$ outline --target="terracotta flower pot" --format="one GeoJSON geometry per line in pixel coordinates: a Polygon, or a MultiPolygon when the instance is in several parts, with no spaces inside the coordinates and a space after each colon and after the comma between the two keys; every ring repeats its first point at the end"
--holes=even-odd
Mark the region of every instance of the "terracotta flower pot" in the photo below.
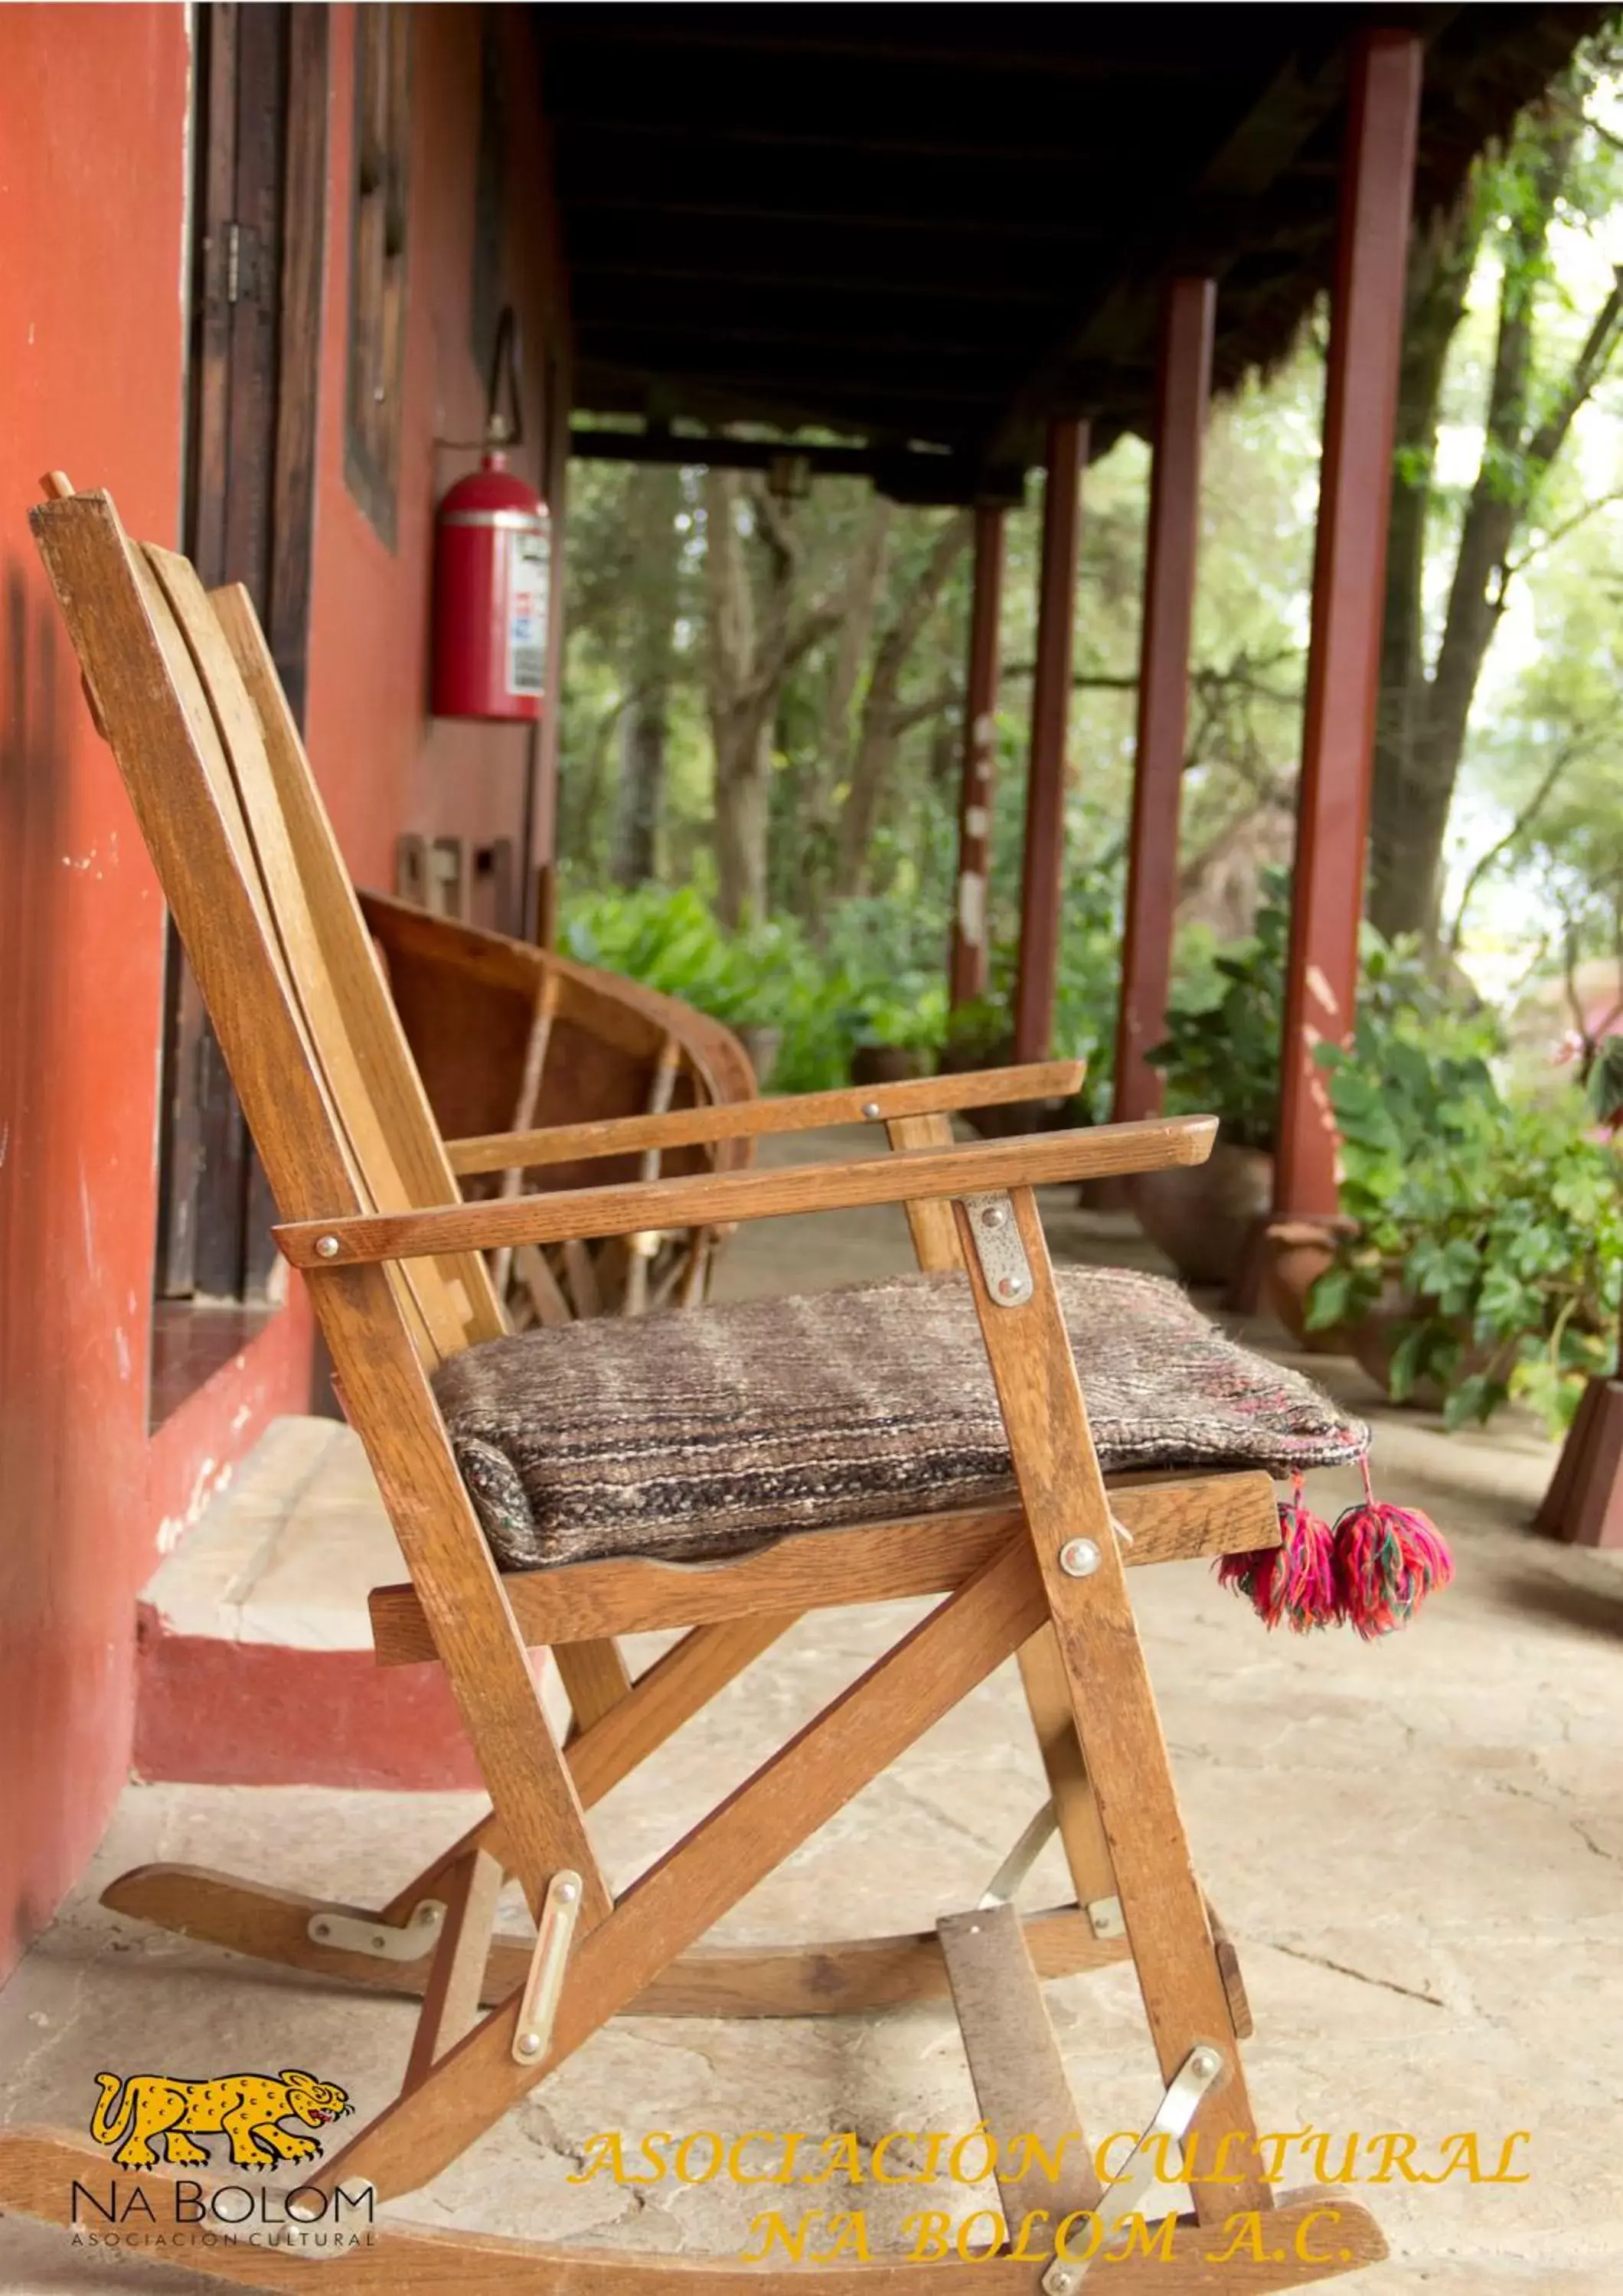
{"type": "Polygon", "coordinates": [[[1197,1284],[1227,1284],[1234,1276],[1258,1224],[1266,1218],[1272,1201],[1273,1159],[1267,1152],[1219,1143],[1206,1163],[1133,1176],[1133,1208],[1147,1237],[1171,1259],[1185,1280],[1197,1284]]]}
{"type": "Polygon", "coordinates": [[[926,1053],[918,1048],[879,1044],[858,1046],[849,1061],[852,1082],[859,1087],[911,1080],[929,1073],[926,1053]]]}
{"type": "Polygon", "coordinates": [[[1294,1342],[1306,1352],[1347,1356],[1355,1352],[1355,1328],[1344,1323],[1322,1329],[1311,1329],[1306,1322],[1306,1296],[1316,1278],[1327,1270],[1333,1259],[1339,1232],[1345,1232],[1347,1224],[1306,1220],[1277,1222],[1266,1228],[1264,1242],[1264,1299],[1294,1342]]]}

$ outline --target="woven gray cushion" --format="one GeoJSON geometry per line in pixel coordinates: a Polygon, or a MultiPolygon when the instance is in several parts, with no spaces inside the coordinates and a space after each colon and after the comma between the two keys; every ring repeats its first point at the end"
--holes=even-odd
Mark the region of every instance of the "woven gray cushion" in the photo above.
{"type": "MultiPolygon", "coordinates": [[[[1013,1475],[968,1287],[961,1275],[939,1275],[625,1320],[601,1319],[488,1341],[447,1361],[433,1382],[460,1468],[498,1562],[515,1570],[614,1555],[688,1561],[735,1555],[783,1534],[1010,1501],[1013,1475]]],[[[1368,1435],[1307,1381],[1230,1341],[1168,1281],[1120,1269],[1069,1269],[1057,1278],[1097,1447],[1106,1470],[1255,1467],[1280,1476],[1359,1456],[1368,1435]]]]}

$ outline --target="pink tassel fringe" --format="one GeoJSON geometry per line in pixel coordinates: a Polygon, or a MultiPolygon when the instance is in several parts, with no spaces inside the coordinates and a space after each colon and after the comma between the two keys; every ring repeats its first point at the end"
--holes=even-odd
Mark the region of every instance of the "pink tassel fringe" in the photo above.
{"type": "Polygon", "coordinates": [[[1364,1466],[1365,1500],[1344,1510],[1335,1525],[1333,1566],[1339,1614],[1365,1639],[1375,1639],[1403,1627],[1429,1594],[1447,1585],[1454,1575],[1452,1559],[1446,1544],[1425,1513],[1376,1501],[1364,1466]]]}
{"type": "Polygon", "coordinates": [[[1298,1633],[1332,1623],[1339,1616],[1335,1570],[1333,1535],[1328,1524],[1304,1505],[1301,1479],[1297,1477],[1290,1499],[1278,1505],[1281,1545],[1275,1548],[1223,1556],[1216,1565],[1220,1582],[1243,1592],[1269,1628],[1283,1624],[1298,1633]]]}
{"type": "Polygon", "coordinates": [[[1375,1501],[1366,1464],[1363,1467],[1365,1499],[1344,1510],[1332,1529],[1304,1505],[1302,1478],[1294,1478],[1291,1499],[1279,1503],[1280,1547],[1223,1556],[1216,1566],[1219,1581],[1244,1595],[1270,1629],[1281,1624],[1298,1633],[1335,1623],[1350,1624],[1363,1639],[1374,1640],[1403,1627],[1427,1595],[1450,1583],[1454,1565],[1446,1542],[1424,1513],[1375,1501]]]}

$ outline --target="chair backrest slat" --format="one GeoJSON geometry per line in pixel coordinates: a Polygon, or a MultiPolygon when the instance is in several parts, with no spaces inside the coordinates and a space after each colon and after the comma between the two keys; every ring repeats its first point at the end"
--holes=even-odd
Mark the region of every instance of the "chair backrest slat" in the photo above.
{"type": "MultiPolygon", "coordinates": [[[[209,597],[184,557],[128,542],[106,496],[78,496],[40,508],[35,523],[95,701],[133,799],[283,1216],[292,1218],[454,1202],[459,1195],[250,600],[238,589],[209,597]]],[[[502,1318],[482,1259],[465,1254],[391,1271],[393,1290],[420,1352],[431,1360],[503,1329],[502,1318]]]]}

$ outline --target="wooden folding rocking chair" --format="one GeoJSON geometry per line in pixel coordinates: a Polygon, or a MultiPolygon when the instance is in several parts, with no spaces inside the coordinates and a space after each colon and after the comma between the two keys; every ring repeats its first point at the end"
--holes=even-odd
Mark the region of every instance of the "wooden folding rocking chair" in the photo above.
{"type": "MultiPolygon", "coordinates": [[[[243,1951],[423,1997],[399,2097],[284,2199],[290,2219],[318,2217],[340,2190],[385,2202],[433,2179],[613,2016],[631,2011],[787,2013],[872,2008],[952,1988],[985,2119],[1009,2137],[1078,2129],[1036,1979],[1131,1957],[1166,2095],[1141,2146],[1102,2191],[1083,2147],[1058,2181],[1000,2167],[1009,2235],[985,2252],[804,2267],[823,2296],[1071,2293],[1134,2217],[1149,2217],[1169,2139],[1223,2165],[1221,2182],[1191,2177],[1192,2214],[1108,2271],[1124,2290],[1265,2292],[1334,2276],[1386,2252],[1367,2212],[1331,2194],[1275,2195],[1264,2170],[1237,2042],[1244,2002],[1194,1877],[1125,1582],[1124,1564],[1260,1547],[1277,1539],[1266,1473],[1230,1472],[1107,1489],[1082,1397],[1071,1293],[1049,1264],[1034,1188],[1203,1159],[1215,1127],[1197,1118],[960,1145],[943,1141],[944,1111],[975,1091],[1009,1101],[1066,1090],[1064,1070],[779,1103],[630,1119],[617,1148],[671,1144],[875,1110],[893,1133],[888,1157],[792,1171],[715,1172],[464,1204],[393,1014],[261,635],[243,592],[203,593],[185,560],[127,540],[110,500],[54,482],[33,521],[100,726],[118,758],[277,1199],[280,1248],[308,1281],[346,1410],[367,1452],[411,1577],[372,1600],[379,1658],[444,1666],[490,1792],[491,1813],[382,1908],[358,1910],[172,1867],[123,1877],[109,1901],[243,1951]],[[1019,1654],[1077,1903],[1023,1923],[1010,1906],[1021,1848],[976,1909],[943,1917],[932,1936],[762,1952],[699,1946],[729,1909],[1006,1659],[1019,1654]],[[907,1206],[925,1278],[740,1310],[504,1336],[484,1250],[886,1202],[907,1206]],[[613,1897],[592,1851],[584,1811],[807,1609],[936,1594],[929,1614],[627,1890],[613,1897]],[[795,1318],[835,1357],[836,1386],[807,1451],[808,1407],[739,1357],[793,1345],[795,1318]],[[721,1362],[761,1412],[740,1456],[719,1421],[683,1420],[673,1361],[721,1362]],[[557,1651],[577,1726],[562,1751],[547,1720],[527,1652],[557,1651]],[[536,1366],[580,1415],[503,1438],[536,1366]],[[589,1426],[597,1374],[644,1398],[652,1425],[589,1426]],[[633,1684],[610,1637],[643,1628],[688,1631],[633,1684]],[[503,1878],[522,1885],[535,1938],[492,1939],[503,1878]],[[1056,2251],[1016,2234],[1029,2210],[1073,2228],[1056,2251]],[[878,1488],[917,1502],[855,1509],[878,1488]]],[[[449,2234],[384,2218],[368,2245],[325,2257],[175,2227],[164,2261],[279,2289],[317,2269],[334,2288],[683,2296],[756,2277],[746,2266],[449,2234]]],[[[65,2132],[0,2131],[0,2206],[69,2225],[75,2186],[104,2156],[65,2132]]],[[[1289,1381],[1185,1322],[1142,1349],[1191,1378],[1213,1350],[1269,1463],[1262,1401],[1289,1381]]],[[[533,1135],[465,1149],[463,1170],[543,1162],[558,1143],[533,1135]]],[[[1153,1468],[1181,1446],[1166,1423],[1122,1445],[1126,1463],[1153,1468]]],[[[1128,1338],[1113,1324],[1100,1335],[1100,1384],[1128,1338]]]]}

